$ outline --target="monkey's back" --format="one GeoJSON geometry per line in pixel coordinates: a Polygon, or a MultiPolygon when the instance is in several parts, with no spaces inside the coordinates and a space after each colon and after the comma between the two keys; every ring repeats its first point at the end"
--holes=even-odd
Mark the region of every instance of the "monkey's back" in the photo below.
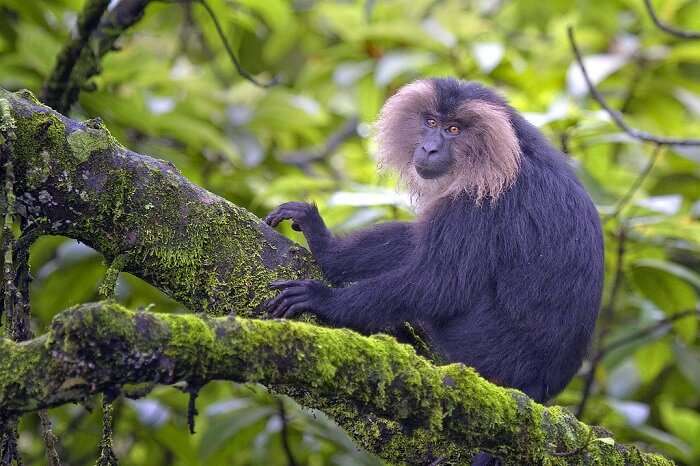
{"type": "Polygon", "coordinates": [[[475,205],[467,199],[457,199],[436,212],[437,219],[426,228],[436,230],[427,235],[436,241],[442,235],[449,257],[459,258],[459,277],[455,280],[454,307],[451,317],[432,327],[441,348],[450,360],[463,362],[474,367],[485,377],[497,383],[521,389],[537,400],[544,401],[562,390],[578,369],[590,342],[600,303],[603,279],[603,243],[599,217],[591,200],[560,153],[539,139],[525,146],[520,174],[514,186],[493,205],[475,205]]]}

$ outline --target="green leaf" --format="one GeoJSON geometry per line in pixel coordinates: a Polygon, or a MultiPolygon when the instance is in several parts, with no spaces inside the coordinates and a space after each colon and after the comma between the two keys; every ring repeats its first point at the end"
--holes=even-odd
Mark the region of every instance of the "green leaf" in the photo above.
{"type": "Polygon", "coordinates": [[[200,446],[200,454],[203,458],[207,458],[214,454],[238,433],[242,430],[250,428],[260,421],[275,413],[274,407],[265,405],[255,405],[253,406],[234,411],[213,419],[206,429],[201,439],[200,446]]]}
{"type": "Polygon", "coordinates": [[[633,267],[647,267],[666,272],[679,278],[693,285],[696,289],[700,290],[700,274],[697,273],[679,264],[668,261],[653,259],[640,259],[633,263],[633,267]]]}
{"type": "Polygon", "coordinates": [[[667,429],[679,438],[691,445],[696,445],[700,436],[700,413],[693,410],[675,406],[671,401],[662,401],[659,406],[662,424],[667,429]]]}
{"type": "Polygon", "coordinates": [[[172,423],[167,423],[155,432],[158,441],[168,448],[182,464],[187,464],[192,465],[199,464],[199,460],[195,446],[194,437],[185,429],[172,423]]]}
{"type": "Polygon", "coordinates": [[[669,362],[673,356],[668,341],[659,340],[642,346],[635,352],[635,356],[637,371],[643,383],[647,383],[652,382],[661,371],[669,362]]]}
{"type": "Polygon", "coordinates": [[[688,346],[679,341],[674,341],[673,350],[677,360],[677,366],[686,379],[700,392],[700,350],[696,348],[688,346]]]}
{"type": "MultiPolygon", "coordinates": [[[[697,290],[700,286],[700,279],[697,274],[680,265],[665,261],[646,259],[639,260],[632,264],[630,272],[633,281],[641,293],[649,299],[668,315],[673,314],[695,308],[698,301],[697,290]]],[[[697,333],[697,320],[689,319],[682,319],[674,323],[674,330],[683,337],[685,341],[693,341],[697,333]]]]}
{"type": "Polygon", "coordinates": [[[643,439],[654,445],[661,450],[668,452],[680,459],[689,459],[692,451],[690,445],[679,438],[671,434],[660,429],[645,425],[632,429],[643,439]]]}

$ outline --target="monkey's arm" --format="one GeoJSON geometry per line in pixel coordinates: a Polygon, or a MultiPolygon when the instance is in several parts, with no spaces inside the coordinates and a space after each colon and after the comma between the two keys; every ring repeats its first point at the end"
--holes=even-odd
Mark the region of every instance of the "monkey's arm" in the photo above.
{"type": "Polygon", "coordinates": [[[271,287],[282,290],[279,295],[266,303],[266,308],[275,317],[291,318],[303,312],[310,312],[317,315],[324,321],[334,326],[348,327],[366,333],[381,331],[398,325],[406,321],[416,321],[419,308],[423,318],[434,309],[443,309],[439,298],[430,300],[420,289],[419,277],[405,266],[370,279],[362,280],[344,288],[331,288],[318,281],[312,280],[284,280],[271,283],[271,287]]]}
{"type": "Polygon", "coordinates": [[[269,214],[265,220],[271,227],[286,219],[291,219],[293,223],[292,228],[298,231],[302,231],[306,238],[312,253],[320,265],[325,277],[332,283],[336,285],[365,279],[377,276],[389,270],[400,267],[411,254],[413,247],[411,224],[404,222],[391,222],[375,225],[365,230],[354,233],[346,237],[336,237],[327,229],[315,205],[301,202],[292,202],[283,204],[269,214]]]}

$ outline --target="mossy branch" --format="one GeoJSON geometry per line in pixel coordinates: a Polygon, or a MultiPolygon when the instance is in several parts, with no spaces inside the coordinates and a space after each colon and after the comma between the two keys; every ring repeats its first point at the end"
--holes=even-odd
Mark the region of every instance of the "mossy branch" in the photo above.
{"type": "Polygon", "coordinates": [[[276,232],[251,213],[189,182],[170,163],[130,151],[119,144],[98,119],[82,123],[65,117],[37,102],[29,92],[11,93],[0,89],[0,101],[6,102],[17,127],[13,150],[15,173],[16,213],[24,217],[29,225],[43,226],[45,234],[59,234],[80,240],[103,254],[110,262],[119,256],[122,269],[137,275],[192,309],[215,315],[225,315],[234,310],[242,316],[260,316],[259,304],[272,296],[267,284],[278,278],[320,277],[320,272],[307,251],[276,232]]]}
{"type": "Polygon", "coordinates": [[[365,337],[346,329],[329,329],[301,322],[253,320],[234,317],[215,318],[130,311],[115,303],[105,302],[78,306],[56,316],[47,335],[22,344],[6,340],[0,340],[0,408],[11,415],[83,399],[89,395],[125,384],[151,382],[166,384],[193,379],[203,382],[219,379],[261,383],[270,387],[303,387],[307,394],[300,401],[321,408],[340,399],[361,413],[376,413],[399,425],[405,436],[401,444],[376,441],[383,432],[353,432],[352,426],[343,426],[364,445],[374,446],[374,451],[391,462],[421,464],[432,454],[445,455],[459,463],[468,463],[466,445],[496,453],[509,464],[673,464],[667,460],[617,443],[582,423],[564,408],[540,406],[516,390],[498,387],[482,379],[475,371],[460,364],[435,366],[408,347],[387,336],[365,337]]]}
{"type": "Polygon", "coordinates": [[[89,44],[90,37],[98,25],[102,16],[109,4],[109,0],[88,0],[78,18],[75,37],[71,38],[58,56],[56,64],[43,89],[42,98],[48,105],[66,114],[76,99],[83,83],[83,75],[76,79],[72,78],[74,71],[84,69],[90,61],[90,65],[83,72],[78,74],[95,73],[97,69],[94,59],[94,53],[89,44]]]}
{"type": "Polygon", "coordinates": [[[43,102],[62,113],[68,113],[73,104],[78,100],[80,91],[84,88],[90,88],[90,79],[101,72],[100,60],[103,56],[115,48],[116,41],[125,31],[141,19],[150,0],[122,0],[110,11],[106,13],[110,0],[88,0],[79,15],[75,37],[68,40],[58,57],[55,65],[44,85],[41,97],[43,102]]]}

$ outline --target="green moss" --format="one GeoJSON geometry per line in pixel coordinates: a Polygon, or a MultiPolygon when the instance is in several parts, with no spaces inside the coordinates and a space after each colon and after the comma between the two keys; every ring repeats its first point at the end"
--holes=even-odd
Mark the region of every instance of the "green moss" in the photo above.
{"type": "Polygon", "coordinates": [[[94,200],[99,216],[83,220],[76,228],[89,231],[91,237],[98,241],[96,247],[108,255],[119,254],[114,239],[103,234],[109,225],[134,239],[134,248],[128,253],[141,268],[159,270],[154,284],[191,307],[221,315],[239,309],[253,309],[271,295],[268,283],[283,274],[290,278],[292,270],[269,271],[261,265],[260,255],[265,239],[256,232],[256,225],[248,212],[221,200],[216,205],[204,204],[185,198],[180,184],[175,184],[159,170],[150,170],[145,173],[146,179],[139,179],[141,190],[136,198],[134,173],[105,164],[99,158],[88,162],[90,172],[109,173],[104,188],[94,200]],[[232,282],[232,271],[235,271],[235,282],[232,282]]]}
{"type": "Polygon", "coordinates": [[[0,99],[0,133],[6,134],[14,131],[16,127],[14,118],[13,118],[10,105],[7,99],[0,99]]]}
{"type": "MultiPolygon", "coordinates": [[[[23,107],[21,110],[13,110],[17,123],[17,140],[15,144],[15,158],[25,174],[26,184],[23,190],[30,191],[40,189],[49,177],[53,176],[64,186],[70,189],[73,183],[70,179],[76,167],[87,160],[96,152],[113,149],[119,146],[106,129],[98,124],[86,125],[70,133],[66,130],[66,126],[59,116],[49,111],[34,111],[23,107]]],[[[3,93],[10,105],[14,107],[13,99],[29,100],[34,105],[41,105],[29,91],[21,91],[15,94],[3,93]]]]}
{"type": "Polygon", "coordinates": [[[86,127],[85,129],[80,129],[70,133],[67,137],[67,141],[72,150],[73,155],[78,162],[86,161],[94,152],[113,148],[115,143],[109,134],[101,130],[86,127]]]}
{"type": "MultiPolygon", "coordinates": [[[[20,403],[24,406],[23,400],[36,397],[37,391],[39,396],[43,396],[47,387],[36,385],[33,373],[46,365],[46,354],[36,349],[42,346],[45,339],[36,339],[28,343],[16,343],[4,338],[0,338],[0,352],[3,356],[0,360],[0,374],[8,374],[3,376],[6,380],[11,373],[12,383],[0,383],[0,400],[4,400],[3,406],[9,410],[17,408],[20,403]]],[[[33,409],[36,405],[36,400],[28,402],[28,408],[33,409]]],[[[0,417],[3,412],[0,408],[0,417]]]]}
{"type": "Polygon", "coordinates": [[[14,95],[25,100],[28,100],[35,104],[42,105],[42,104],[39,100],[30,90],[26,89],[20,89],[14,93],[14,95]]]}
{"type": "MultiPolygon", "coordinates": [[[[213,346],[214,336],[209,326],[200,318],[193,315],[181,316],[167,316],[162,316],[167,323],[170,331],[170,339],[168,347],[164,354],[174,360],[182,361],[192,367],[192,372],[198,374],[207,374],[209,370],[208,364],[209,358],[202,356],[208,352],[213,346]]],[[[215,354],[211,354],[212,359],[218,359],[215,354]]]]}
{"type": "Polygon", "coordinates": [[[51,114],[45,113],[33,113],[30,118],[19,118],[17,125],[17,138],[15,144],[15,162],[24,174],[24,191],[31,191],[41,188],[50,175],[61,173],[71,167],[73,163],[71,159],[72,153],[66,142],[63,125],[59,118],[51,114]]]}

